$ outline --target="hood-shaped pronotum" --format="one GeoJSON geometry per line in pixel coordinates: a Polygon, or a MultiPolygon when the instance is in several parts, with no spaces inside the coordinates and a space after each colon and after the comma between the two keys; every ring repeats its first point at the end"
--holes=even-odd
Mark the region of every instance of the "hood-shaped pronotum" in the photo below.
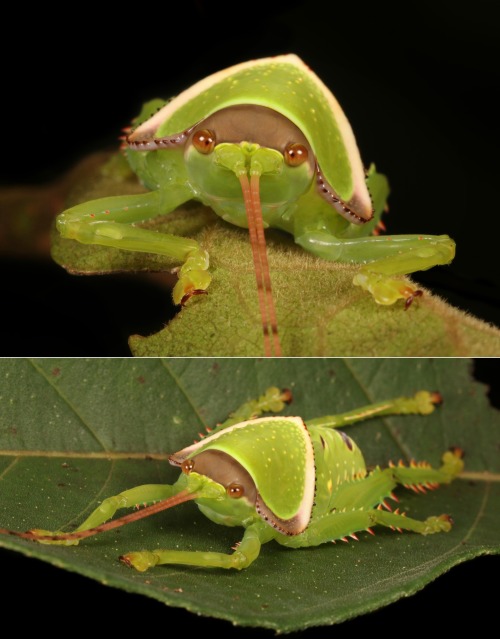
{"type": "Polygon", "coordinates": [[[170,463],[179,466],[185,459],[193,459],[196,467],[196,456],[206,450],[218,450],[230,456],[247,471],[254,481],[257,492],[256,508],[262,517],[286,534],[300,534],[308,525],[314,500],[315,485],[314,453],[309,433],[302,419],[298,417],[267,417],[239,423],[200,441],[170,456],[170,463]]]}
{"type": "MultiPolygon", "coordinates": [[[[245,62],[215,73],[200,81],[181,93],[135,130],[127,140],[132,144],[149,139],[176,136],[215,112],[232,105],[253,104],[268,107],[282,114],[299,127],[309,142],[315,154],[319,168],[318,177],[320,193],[322,184],[331,186],[335,194],[341,198],[355,214],[350,221],[366,221],[372,218],[372,203],[366,186],[364,169],[352,129],[341,107],[329,89],[309,68],[300,58],[293,54],[289,54],[245,62]]],[[[321,193],[328,200],[328,194],[321,193]]]]}

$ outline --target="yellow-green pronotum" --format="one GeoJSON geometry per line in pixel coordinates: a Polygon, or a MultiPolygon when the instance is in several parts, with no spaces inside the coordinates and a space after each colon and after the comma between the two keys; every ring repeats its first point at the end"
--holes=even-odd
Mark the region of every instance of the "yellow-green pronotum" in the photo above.
{"type": "Polygon", "coordinates": [[[410,300],[422,293],[399,278],[403,275],[450,262],[454,256],[455,244],[448,236],[410,235],[392,236],[370,235],[380,221],[385,201],[372,203],[369,192],[370,182],[381,178],[372,172],[366,177],[352,130],[337,100],[317,76],[296,55],[284,55],[241,63],[205,78],[169,102],[156,100],[145,105],[132,133],[125,138],[125,151],[131,166],[150,193],[105,198],[78,205],[60,214],[56,224],[62,236],[87,243],[171,256],[182,263],[172,297],[177,305],[206,290],[210,282],[208,253],[195,240],[137,228],[134,224],[171,211],[192,198],[209,206],[226,221],[249,230],[254,259],[266,355],[281,353],[264,238],[264,228],[273,227],[290,233],[301,247],[324,259],[363,264],[353,282],[371,293],[379,304],[391,304],[400,299],[410,300]]]}
{"type": "Polygon", "coordinates": [[[432,516],[423,521],[412,519],[397,510],[392,512],[386,501],[398,484],[419,492],[449,483],[463,469],[462,452],[458,447],[445,452],[439,470],[424,462],[378,468],[368,472],[361,452],[352,439],[337,429],[367,418],[395,414],[430,414],[441,400],[439,394],[420,391],[413,397],[402,397],[363,407],[348,413],[309,420],[306,425],[300,417],[260,416],[265,411],[279,412],[290,398],[290,392],[271,388],[257,400],[246,403],[225,422],[212,431],[210,436],[170,456],[170,463],[181,468],[182,472],[176,484],[139,486],[107,499],[72,533],[34,530],[24,533],[0,529],[1,533],[49,544],[76,545],[82,539],[117,527],[190,500],[195,500],[203,514],[216,523],[228,526],[242,526],[245,530],[243,538],[232,554],[214,552],[159,549],[126,553],[121,560],[141,572],[159,564],[185,564],[193,566],[244,569],[258,557],[261,545],[272,540],[291,548],[312,546],[349,537],[356,539],[356,532],[365,531],[373,534],[372,527],[378,525],[425,534],[450,531],[452,523],[449,515],[432,516]],[[140,505],[145,507],[121,518],[109,521],[119,508],[132,508],[140,505]]]}

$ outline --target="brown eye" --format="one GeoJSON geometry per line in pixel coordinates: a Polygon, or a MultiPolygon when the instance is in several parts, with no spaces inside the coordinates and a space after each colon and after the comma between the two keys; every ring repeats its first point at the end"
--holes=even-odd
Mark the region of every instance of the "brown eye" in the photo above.
{"type": "Polygon", "coordinates": [[[188,474],[194,469],[195,464],[194,460],[190,459],[188,459],[183,461],[181,465],[181,469],[183,473],[188,474]]]}
{"type": "Polygon", "coordinates": [[[284,153],[285,162],[290,166],[299,166],[308,159],[308,153],[307,148],[303,145],[299,143],[295,143],[287,146],[284,153]]]}
{"type": "Polygon", "coordinates": [[[193,145],[200,153],[204,154],[208,154],[212,152],[215,146],[215,134],[213,131],[202,129],[194,133],[192,140],[193,145]]]}
{"type": "Polygon", "coordinates": [[[231,484],[227,486],[226,491],[228,496],[235,499],[241,498],[244,494],[244,487],[239,484],[235,483],[231,483],[231,484]]]}

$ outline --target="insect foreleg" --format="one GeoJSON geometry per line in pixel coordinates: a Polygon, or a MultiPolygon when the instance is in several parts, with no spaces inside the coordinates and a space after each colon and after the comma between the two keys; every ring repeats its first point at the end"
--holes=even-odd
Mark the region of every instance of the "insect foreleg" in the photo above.
{"type": "MultiPolygon", "coordinates": [[[[160,485],[143,485],[125,491],[117,495],[105,499],[74,532],[79,532],[93,529],[103,524],[114,516],[117,511],[122,508],[133,508],[148,505],[168,498],[178,493],[180,488],[175,485],[158,484],[160,485]]],[[[41,543],[45,544],[68,545],[78,545],[79,539],[69,539],[67,540],[37,540],[41,543]]],[[[61,534],[58,532],[36,530],[31,532],[41,535],[56,535],[61,534]]]]}
{"type": "Polygon", "coordinates": [[[57,228],[62,236],[68,239],[73,239],[85,244],[94,244],[131,251],[154,253],[175,259],[184,263],[179,270],[179,280],[173,290],[173,299],[175,304],[180,304],[196,292],[203,291],[208,287],[211,278],[207,271],[209,264],[208,254],[195,240],[145,229],[133,225],[155,217],[161,213],[168,213],[191,196],[184,188],[173,188],[169,192],[170,201],[166,202],[163,192],[156,191],[135,195],[108,197],[77,205],[57,217],[57,228]]]}
{"type": "Polygon", "coordinates": [[[192,551],[163,550],[132,552],[122,556],[121,561],[141,572],[158,565],[167,564],[176,564],[240,570],[247,567],[257,559],[262,544],[270,540],[274,535],[273,529],[261,522],[257,522],[246,529],[242,540],[235,548],[232,554],[216,552],[192,551]]]}

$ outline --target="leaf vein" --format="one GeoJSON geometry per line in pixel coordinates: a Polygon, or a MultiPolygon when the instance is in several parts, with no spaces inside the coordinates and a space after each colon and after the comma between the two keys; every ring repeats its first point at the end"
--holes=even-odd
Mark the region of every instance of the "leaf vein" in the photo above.
{"type": "Polygon", "coordinates": [[[29,359],[28,361],[33,367],[55,391],[60,397],[69,407],[84,427],[91,435],[98,444],[105,450],[106,446],[101,440],[95,431],[84,419],[78,410],[76,406],[61,389],[60,387],[55,384],[53,379],[49,376],[47,374],[43,367],[39,366],[34,359],[29,359]]]}

